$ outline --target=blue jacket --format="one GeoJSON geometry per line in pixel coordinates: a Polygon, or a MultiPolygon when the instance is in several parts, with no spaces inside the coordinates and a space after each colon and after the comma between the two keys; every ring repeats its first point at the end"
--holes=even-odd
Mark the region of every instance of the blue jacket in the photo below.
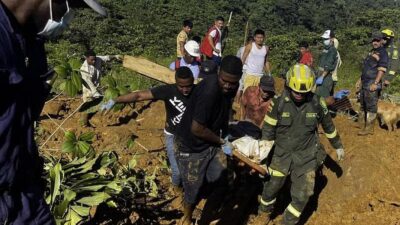
{"type": "Polygon", "coordinates": [[[21,35],[24,33],[30,33],[23,30],[17,22],[15,18],[0,1],[0,115],[0,188],[2,189],[22,187],[33,182],[39,182],[42,168],[36,144],[34,140],[34,130],[33,123],[39,116],[49,90],[40,75],[46,74],[48,70],[44,48],[44,41],[39,39],[35,36],[30,37],[21,35]]]}
{"type": "Polygon", "coordinates": [[[388,68],[389,59],[388,55],[384,47],[379,47],[381,48],[373,49],[371,50],[368,55],[364,60],[362,73],[361,77],[362,83],[362,87],[365,89],[369,89],[369,87],[375,80],[379,71],[387,72],[387,66],[388,68]]]}

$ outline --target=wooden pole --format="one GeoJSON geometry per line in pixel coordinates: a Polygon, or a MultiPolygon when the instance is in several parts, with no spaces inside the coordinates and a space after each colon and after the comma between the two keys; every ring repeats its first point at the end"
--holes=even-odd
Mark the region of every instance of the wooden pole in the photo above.
{"type": "Polygon", "coordinates": [[[235,157],[246,164],[247,165],[261,174],[264,175],[268,174],[266,169],[264,168],[260,165],[252,161],[243,155],[238,151],[237,150],[233,150],[233,156],[235,157]]]}

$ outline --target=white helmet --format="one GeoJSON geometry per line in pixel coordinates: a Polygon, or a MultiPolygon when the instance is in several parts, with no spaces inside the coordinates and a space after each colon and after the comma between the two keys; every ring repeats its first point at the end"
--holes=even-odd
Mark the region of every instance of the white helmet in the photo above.
{"type": "Polygon", "coordinates": [[[200,55],[200,49],[199,44],[195,41],[191,40],[187,42],[184,46],[184,48],[189,54],[190,55],[194,57],[199,57],[200,55]]]}

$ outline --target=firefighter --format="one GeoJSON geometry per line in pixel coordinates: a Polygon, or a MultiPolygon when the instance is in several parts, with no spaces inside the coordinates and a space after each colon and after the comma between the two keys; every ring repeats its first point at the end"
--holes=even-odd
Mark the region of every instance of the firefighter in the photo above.
{"type": "Polygon", "coordinates": [[[259,218],[269,221],[269,217],[276,199],[277,194],[284,184],[287,177],[291,178],[291,195],[292,201],[287,207],[284,213],[284,224],[296,224],[299,220],[301,214],[309,199],[313,194],[316,170],[322,163],[326,155],[319,143],[318,131],[318,124],[322,124],[325,133],[331,144],[336,150],[337,156],[339,161],[344,158],[344,150],[338,133],[335,128],[323,97],[319,97],[311,92],[315,79],[313,72],[309,67],[303,64],[296,64],[288,71],[287,75],[286,88],[281,96],[273,98],[271,111],[267,113],[264,120],[263,133],[263,139],[270,141],[275,139],[275,147],[270,164],[268,168],[270,175],[269,180],[265,181],[259,211],[259,218]]]}
{"type": "Polygon", "coordinates": [[[389,57],[388,67],[387,72],[384,77],[384,83],[385,85],[389,85],[391,81],[395,78],[399,71],[399,55],[398,48],[394,42],[395,35],[393,31],[389,29],[385,29],[381,31],[381,32],[383,36],[383,46],[385,47],[389,57]]]}

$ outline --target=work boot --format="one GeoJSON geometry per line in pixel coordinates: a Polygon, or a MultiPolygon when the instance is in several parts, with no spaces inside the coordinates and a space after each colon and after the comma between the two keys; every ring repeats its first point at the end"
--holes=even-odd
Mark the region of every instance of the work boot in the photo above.
{"type": "Polygon", "coordinates": [[[358,128],[361,128],[359,129],[364,130],[366,125],[365,122],[365,112],[360,112],[358,116],[358,128]]]}
{"type": "Polygon", "coordinates": [[[272,221],[271,216],[271,210],[264,211],[261,207],[259,207],[257,215],[252,222],[252,224],[263,224],[267,225],[272,221]]]}
{"type": "Polygon", "coordinates": [[[374,127],[376,119],[376,113],[369,113],[368,111],[367,116],[366,126],[365,129],[360,131],[358,134],[360,136],[373,135],[374,133],[374,127]]]}
{"type": "Polygon", "coordinates": [[[87,113],[83,113],[85,112],[81,113],[81,116],[79,122],[82,128],[83,127],[90,127],[89,120],[89,114],[87,113]]]}
{"type": "Polygon", "coordinates": [[[192,216],[194,208],[195,207],[191,204],[187,204],[189,203],[184,202],[183,207],[183,212],[184,214],[180,221],[179,225],[192,225],[192,216]]]}

